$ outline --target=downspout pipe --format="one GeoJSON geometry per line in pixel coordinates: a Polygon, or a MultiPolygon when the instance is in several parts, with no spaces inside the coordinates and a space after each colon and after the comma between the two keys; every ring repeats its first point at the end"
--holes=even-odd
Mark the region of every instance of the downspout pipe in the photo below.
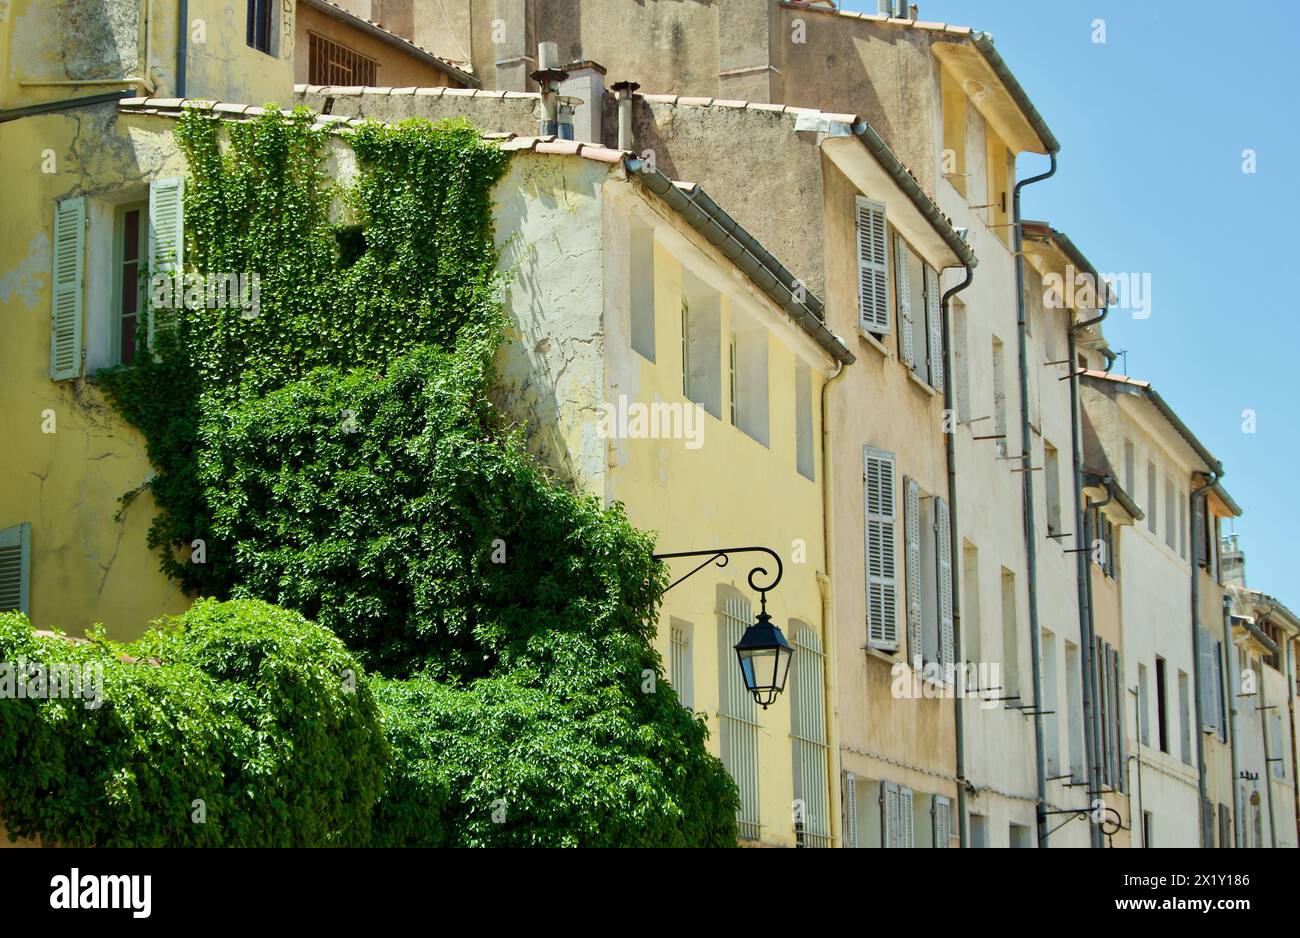
{"type": "MultiPolygon", "coordinates": [[[[1087,537],[1087,514],[1089,507],[1083,495],[1083,476],[1081,412],[1077,360],[1077,333],[1105,320],[1109,310],[1108,306],[1092,319],[1074,324],[1067,330],[1069,367],[1071,372],[1070,386],[1072,435],[1073,483],[1076,510],[1076,568],[1082,675],[1081,683],[1086,762],[1085,769],[1089,793],[1101,791],[1099,754],[1094,730],[1095,692],[1095,670],[1092,666],[1092,654],[1095,647],[1095,630],[1090,583],[1090,552],[1087,537]]],[[[1090,843],[1093,848],[1103,847],[1100,826],[1093,823],[1090,827],[1090,843]]]]}
{"type": "MultiPolygon", "coordinates": [[[[833,818],[841,816],[847,806],[840,797],[841,787],[839,781],[843,776],[840,759],[839,721],[835,718],[838,696],[836,690],[838,669],[837,639],[833,585],[834,570],[833,565],[833,513],[832,443],[829,414],[831,388],[843,377],[846,363],[838,360],[836,371],[823,384],[821,395],[822,459],[822,497],[825,577],[819,577],[822,594],[826,653],[824,660],[827,692],[824,701],[826,724],[829,730],[828,742],[830,747],[832,774],[829,787],[833,818]]],[[[844,826],[833,832],[833,842],[843,846],[844,826]]]]}
{"type": "Polygon", "coordinates": [[[125,90],[48,102],[0,111],[0,123],[28,117],[114,102],[135,96],[135,90],[125,90]]]}
{"type": "MultiPolygon", "coordinates": [[[[1199,623],[1199,583],[1200,569],[1196,559],[1196,538],[1197,500],[1208,512],[1208,507],[1204,503],[1210,490],[1220,481],[1223,474],[1222,465],[1216,464],[1205,476],[1203,483],[1193,491],[1190,497],[1190,535],[1193,548],[1191,552],[1191,618],[1193,659],[1194,711],[1193,729],[1195,736],[1198,773],[1199,801],[1198,809],[1200,845],[1203,849],[1211,845],[1206,843],[1205,807],[1208,800],[1208,781],[1204,750],[1202,693],[1200,660],[1203,651],[1199,623]]],[[[1210,544],[1209,549],[1214,550],[1216,545],[1210,544]]]]}
{"type": "Polygon", "coordinates": [[[1046,810],[1047,798],[1043,716],[1041,702],[1040,626],[1039,622],[1034,491],[1032,472],[1032,442],[1030,432],[1029,401],[1027,316],[1022,221],[1022,189],[1055,176],[1058,164],[1057,152],[1053,149],[1050,154],[1051,163],[1048,172],[1019,181],[1014,188],[1013,210],[1019,357],[1021,418],[1022,469],[1024,498],[1024,519],[1033,691],[1036,780],[1036,803],[1037,840],[1040,848],[1047,846],[1048,834],[1046,810]]]}
{"type": "MultiPolygon", "coordinates": [[[[950,566],[951,575],[955,578],[959,567],[958,557],[965,558],[959,538],[955,434],[956,428],[956,414],[953,386],[953,361],[950,322],[950,300],[972,284],[974,275],[972,266],[964,265],[965,276],[961,283],[944,293],[941,299],[941,326],[944,338],[944,375],[945,437],[947,461],[947,481],[949,508],[949,540],[952,559],[950,566]]],[[[964,697],[958,693],[955,701],[954,716],[956,753],[957,813],[960,849],[969,847],[966,799],[964,697]]],[[[960,594],[958,584],[954,583],[951,590],[954,640],[954,664],[964,665],[962,638],[960,594]]]]}
{"type": "Polygon", "coordinates": [[[178,29],[176,80],[176,88],[175,97],[184,99],[186,95],[188,46],[188,0],[179,0],[178,29]]]}
{"type": "MultiPolygon", "coordinates": [[[[1261,668],[1258,683],[1258,711],[1260,715],[1261,739],[1264,756],[1264,766],[1261,774],[1264,783],[1269,820],[1270,837],[1269,848],[1276,847],[1276,828],[1272,787],[1272,758],[1276,758],[1281,754],[1269,752],[1268,706],[1266,696],[1266,682],[1261,668]]],[[[1270,605],[1269,609],[1259,618],[1264,621],[1271,616],[1276,609],[1276,605],[1270,605]]]]}
{"type": "Polygon", "coordinates": [[[1231,660],[1232,651],[1235,647],[1232,636],[1232,598],[1226,594],[1223,599],[1223,619],[1222,623],[1224,664],[1228,698],[1227,709],[1232,778],[1231,782],[1233,806],[1232,817],[1233,824],[1234,846],[1241,845],[1241,831],[1240,822],[1241,800],[1238,795],[1240,772],[1239,748],[1236,722],[1237,712],[1237,692],[1233,682],[1233,676],[1236,670],[1231,660]]]}

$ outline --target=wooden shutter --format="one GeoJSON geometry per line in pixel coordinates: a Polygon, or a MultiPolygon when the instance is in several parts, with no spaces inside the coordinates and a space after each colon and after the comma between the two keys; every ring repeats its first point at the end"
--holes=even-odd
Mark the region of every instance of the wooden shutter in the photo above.
{"type": "Polygon", "coordinates": [[[1215,678],[1214,655],[1215,647],[1206,629],[1199,629],[1197,634],[1198,640],[1198,662],[1199,696],[1201,711],[1201,731],[1217,731],[1217,710],[1214,704],[1214,682],[1215,678]]]}
{"type": "Polygon", "coordinates": [[[896,235],[894,240],[895,252],[895,290],[897,295],[900,343],[900,358],[910,368],[915,368],[914,336],[908,264],[908,249],[901,236],[896,235]]]}
{"type": "Polygon", "coordinates": [[[868,642],[871,647],[894,651],[898,648],[898,633],[895,482],[896,472],[894,455],[868,447],[864,451],[864,487],[867,609],[868,613],[868,642]]]}
{"type": "Polygon", "coordinates": [[[1126,791],[1127,757],[1125,708],[1125,685],[1119,649],[1112,649],[1115,687],[1115,731],[1117,762],[1115,789],[1122,793],[1126,791]]]}
{"type": "Polygon", "coordinates": [[[86,206],[84,197],[63,199],[55,205],[53,256],[50,376],[52,380],[70,380],[80,377],[82,361],[83,291],[85,246],[86,206]]]}
{"type": "Polygon", "coordinates": [[[23,523],[0,531],[0,611],[16,611],[29,615],[30,569],[30,524],[23,523]]]}
{"type": "Polygon", "coordinates": [[[898,793],[898,819],[897,823],[898,837],[897,846],[904,849],[911,849],[915,847],[914,834],[914,817],[913,804],[914,798],[912,790],[907,788],[899,788],[898,793]]]}
{"type": "Polygon", "coordinates": [[[1194,555],[1195,563],[1201,566],[1207,565],[1206,546],[1207,536],[1204,506],[1205,500],[1197,497],[1193,502],[1193,519],[1192,523],[1195,534],[1194,541],[1194,555]]]}
{"type": "Polygon", "coordinates": [[[889,275],[885,205],[857,196],[856,204],[858,253],[860,324],[863,329],[876,334],[887,334],[890,330],[888,295],[889,275]]]}
{"type": "Polygon", "coordinates": [[[940,281],[937,272],[926,264],[925,268],[926,294],[926,305],[928,326],[929,348],[930,383],[933,388],[942,390],[944,382],[944,335],[941,306],[940,281]]]}
{"type": "Polygon", "coordinates": [[[890,782],[881,782],[882,831],[883,847],[888,848],[895,848],[899,846],[899,791],[898,786],[890,782]]]}
{"type": "MultiPolygon", "coordinates": [[[[936,557],[938,588],[940,639],[940,663],[946,667],[955,663],[954,617],[953,601],[954,579],[949,506],[944,500],[935,497],[936,557]]],[[[945,671],[945,680],[949,679],[945,671]]]]}
{"type": "MultiPolygon", "coordinates": [[[[161,274],[174,275],[184,271],[183,201],[184,181],[183,177],[169,177],[155,180],[150,185],[149,214],[148,262],[150,278],[161,274]]],[[[156,317],[164,327],[170,324],[176,310],[159,310],[150,306],[148,318],[148,341],[152,348],[156,317]]]]}
{"type": "Polygon", "coordinates": [[[1218,728],[1218,733],[1221,741],[1228,742],[1227,729],[1228,731],[1226,708],[1224,704],[1226,695],[1225,686],[1224,657],[1222,641],[1216,641],[1214,655],[1215,675],[1214,679],[1216,723],[1218,728]]]}
{"type": "Polygon", "coordinates": [[[922,622],[923,618],[922,596],[920,501],[920,488],[914,480],[905,479],[905,503],[904,510],[907,584],[906,603],[909,640],[908,657],[910,661],[923,660],[922,622]]]}
{"type": "Polygon", "coordinates": [[[949,848],[952,834],[952,811],[950,798],[935,795],[932,799],[933,843],[934,848],[944,849],[949,848]]]}
{"type": "Polygon", "coordinates": [[[844,801],[845,823],[845,848],[858,848],[857,805],[857,783],[855,775],[850,772],[845,772],[845,797],[844,801]]]}

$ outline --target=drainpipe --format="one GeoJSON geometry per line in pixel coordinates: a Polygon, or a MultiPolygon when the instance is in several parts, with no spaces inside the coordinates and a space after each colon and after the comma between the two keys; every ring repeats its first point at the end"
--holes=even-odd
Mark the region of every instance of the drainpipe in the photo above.
{"type": "Polygon", "coordinates": [[[1024,499],[1024,515],[1033,690],[1034,694],[1035,754],[1037,785],[1036,821],[1039,847],[1046,847],[1048,838],[1047,819],[1044,813],[1047,801],[1045,751],[1041,691],[1040,632],[1037,601],[1038,595],[1032,464],[1032,441],[1030,437],[1028,371],[1027,311],[1024,294],[1025,281],[1021,202],[1021,193],[1025,187],[1051,178],[1057,172],[1057,151],[1051,151],[1051,166],[1047,172],[1021,181],[1014,186],[1013,213],[1018,323],[1022,449],[1022,468],[1024,499]]]}
{"type": "Polygon", "coordinates": [[[1236,724],[1237,708],[1237,698],[1236,689],[1233,685],[1233,676],[1236,670],[1231,658],[1235,645],[1232,639],[1231,613],[1232,601],[1230,596],[1225,595],[1223,599],[1223,620],[1222,624],[1225,673],[1227,682],[1229,737],[1232,773],[1233,823],[1234,847],[1241,844],[1240,817],[1241,805],[1238,793],[1239,783],[1239,761],[1238,740],[1236,724]]]}
{"type": "Polygon", "coordinates": [[[631,151],[634,145],[633,124],[633,93],[641,87],[638,82],[625,80],[614,83],[610,88],[615,92],[618,112],[618,126],[617,149],[624,151],[631,151]]]}
{"type": "Polygon", "coordinates": [[[6,122],[23,118],[113,102],[133,96],[135,92],[126,90],[49,102],[0,111],[0,123],[6,122]]]}
{"type": "MultiPolygon", "coordinates": [[[[1270,838],[1270,848],[1276,847],[1276,830],[1274,808],[1272,793],[1272,764],[1270,760],[1279,754],[1270,754],[1267,701],[1265,696],[1266,684],[1263,668],[1266,666],[1261,658],[1258,695],[1260,719],[1264,757],[1264,766],[1262,774],[1265,790],[1269,818],[1270,838]]],[[[1277,608],[1271,603],[1269,608],[1260,619],[1264,620],[1270,617],[1277,608]]]]}
{"type": "MultiPolygon", "coordinates": [[[[826,634],[824,662],[827,692],[824,699],[824,704],[831,764],[828,768],[837,770],[831,773],[830,784],[831,818],[842,817],[840,744],[836,711],[837,691],[837,645],[832,584],[833,580],[833,554],[832,465],[830,423],[828,419],[830,388],[844,375],[845,363],[840,361],[834,374],[824,382],[821,394],[822,456],[822,497],[825,575],[818,578],[823,604],[823,618],[826,634]]],[[[835,825],[832,831],[833,845],[843,846],[843,825],[835,825]]],[[[620,137],[624,123],[620,117],[620,137]]],[[[620,114],[623,101],[620,96],[620,114]]]]}
{"type": "Polygon", "coordinates": [[[175,96],[184,99],[186,91],[187,64],[188,50],[188,0],[179,0],[176,88],[175,96]]]}
{"type": "MultiPolygon", "coordinates": [[[[1096,318],[1074,324],[1067,330],[1071,404],[1072,436],[1073,483],[1076,508],[1076,532],[1077,599],[1079,612],[1082,679],[1081,683],[1086,762],[1085,769],[1089,792],[1101,792],[1100,768],[1094,720],[1095,702],[1095,670],[1092,666],[1092,655],[1095,648],[1095,624],[1093,614],[1090,569],[1090,546],[1087,539],[1087,514],[1089,506],[1083,496],[1083,465],[1081,449],[1081,416],[1077,359],[1077,333],[1105,321],[1109,311],[1106,306],[1096,318]]],[[[1098,849],[1103,845],[1100,827],[1092,823],[1090,831],[1091,846],[1098,849]]]]}
{"type": "MultiPolygon", "coordinates": [[[[963,281],[943,294],[941,301],[941,324],[944,340],[944,392],[945,421],[952,421],[952,431],[945,430],[949,511],[949,535],[952,558],[950,573],[955,579],[959,566],[958,558],[964,558],[962,543],[959,539],[955,437],[956,413],[952,383],[954,363],[952,352],[950,321],[950,300],[957,294],[967,289],[973,281],[973,268],[967,263],[963,281]]],[[[957,812],[959,848],[969,848],[966,801],[964,699],[960,694],[956,696],[954,713],[956,754],[957,812]]],[[[963,664],[960,594],[959,584],[954,583],[951,590],[954,640],[954,664],[963,664]]]]}
{"type": "MultiPolygon", "coordinates": [[[[1204,751],[1201,673],[1200,663],[1202,650],[1199,623],[1199,565],[1196,561],[1196,532],[1197,502],[1199,498],[1208,518],[1208,505],[1204,504],[1210,490],[1222,477],[1222,468],[1218,465],[1207,474],[1202,485],[1193,491],[1190,497],[1191,531],[1193,549],[1191,553],[1191,611],[1192,645],[1194,656],[1193,678],[1194,694],[1194,719],[1193,730],[1195,734],[1199,789],[1199,803],[1198,810],[1201,848],[1211,846],[1206,843],[1204,813],[1208,795],[1208,782],[1204,751]]],[[[1210,544],[1208,549],[1215,550],[1217,545],[1210,544]]]]}

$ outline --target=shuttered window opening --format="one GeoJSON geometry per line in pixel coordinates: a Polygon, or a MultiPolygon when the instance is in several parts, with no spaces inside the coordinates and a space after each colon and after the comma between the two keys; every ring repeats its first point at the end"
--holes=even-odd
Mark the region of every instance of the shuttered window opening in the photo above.
{"type": "Polygon", "coordinates": [[[1218,807],[1218,827],[1219,831],[1218,848],[1230,848],[1234,846],[1233,841],[1232,819],[1229,807],[1221,803],[1218,807]]]}
{"type": "Polygon", "coordinates": [[[691,640],[693,628],[691,624],[675,619],[671,621],[670,678],[682,707],[693,710],[694,704],[692,646],[691,640]]]}
{"type": "Polygon", "coordinates": [[[744,686],[736,660],[734,648],[753,619],[749,600],[733,592],[725,591],[720,596],[719,630],[720,746],[723,762],[739,789],[740,803],[737,818],[739,836],[746,840],[759,840],[761,830],[759,808],[758,765],[758,727],[756,702],[744,686]]]}
{"type": "Polygon", "coordinates": [[[52,285],[50,376],[52,380],[70,380],[80,377],[82,360],[83,303],[86,217],[86,200],[81,197],[63,199],[55,206],[52,285]]]}
{"type": "Polygon", "coordinates": [[[881,787],[882,833],[883,847],[888,848],[910,849],[914,847],[914,796],[912,790],[890,782],[882,782],[881,787]]]}
{"type": "Polygon", "coordinates": [[[378,62],[342,44],[309,31],[309,84],[377,87],[378,62]]]}
{"type": "Polygon", "coordinates": [[[950,799],[942,796],[934,795],[932,801],[933,847],[941,849],[949,848],[952,836],[952,804],[950,799]]]}
{"type": "Polygon", "coordinates": [[[899,329],[899,352],[902,362],[910,368],[916,368],[916,336],[914,327],[912,306],[911,281],[909,269],[909,251],[901,236],[895,235],[894,242],[895,270],[895,289],[899,329]]]}
{"type": "MultiPolygon", "coordinates": [[[[184,270],[184,231],[183,224],[184,180],[181,176],[155,180],[151,183],[149,205],[149,261],[148,272],[151,279],[161,274],[176,275],[184,270]]],[[[147,333],[149,345],[153,347],[154,335],[160,329],[170,329],[174,323],[174,310],[150,308],[147,318],[147,333]]]]}
{"type": "Polygon", "coordinates": [[[825,659],[819,635],[803,623],[792,623],[793,660],[791,666],[791,707],[794,798],[802,807],[796,831],[800,847],[825,848],[831,845],[829,818],[829,758],[825,714],[825,659]]]}
{"type": "Polygon", "coordinates": [[[867,447],[864,452],[865,554],[868,631],[868,643],[871,647],[892,652],[898,650],[898,585],[896,543],[896,462],[893,454],[867,447]]]}
{"type": "Polygon", "coordinates": [[[843,800],[845,848],[859,848],[857,805],[857,780],[854,774],[850,772],[844,772],[844,802],[843,800]]]}
{"type": "Polygon", "coordinates": [[[25,523],[0,530],[0,611],[15,611],[29,615],[30,561],[30,525],[25,523]]]}
{"type": "MultiPolygon", "coordinates": [[[[935,519],[940,635],[940,662],[945,668],[955,664],[954,591],[954,569],[952,549],[949,506],[943,499],[935,498],[935,519]]],[[[954,680],[946,669],[944,673],[945,681],[954,680]]]]}
{"type": "Polygon", "coordinates": [[[915,480],[907,479],[905,483],[905,503],[904,512],[906,556],[905,560],[907,583],[906,602],[908,629],[908,660],[918,667],[924,658],[921,547],[920,490],[915,480]]]}
{"type": "Polygon", "coordinates": [[[856,223],[859,287],[860,327],[877,335],[890,333],[889,300],[889,275],[887,225],[884,204],[872,201],[859,196],[856,200],[856,223]]]}
{"type": "Polygon", "coordinates": [[[1217,683],[1219,670],[1214,662],[1218,646],[1212,639],[1207,629],[1199,629],[1198,634],[1198,678],[1203,732],[1217,732],[1219,711],[1218,700],[1219,695],[1217,683]]]}
{"type": "Polygon", "coordinates": [[[926,264],[925,271],[926,305],[928,325],[929,345],[929,363],[930,367],[929,382],[934,389],[942,391],[944,384],[944,334],[941,310],[941,288],[938,273],[926,264]]]}

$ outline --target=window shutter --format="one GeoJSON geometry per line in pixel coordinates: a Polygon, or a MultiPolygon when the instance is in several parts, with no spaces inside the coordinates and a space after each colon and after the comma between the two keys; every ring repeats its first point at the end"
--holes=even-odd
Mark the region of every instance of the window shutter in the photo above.
{"type": "Polygon", "coordinates": [[[858,253],[860,326],[871,333],[886,334],[890,331],[888,293],[887,227],[884,204],[857,197],[856,202],[858,253]]]}
{"type": "Polygon", "coordinates": [[[907,259],[908,250],[901,236],[896,235],[894,240],[895,248],[895,288],[897,296],[900,340],[900,358],[910,369],[915,367],[914,339],[910,284],[907,259]]]}
{"type": "Polygon", "coordinates": [[[54,252],[52,275],[52,300],[50,376],[52,380],[70,380],[80,377],[82,360],[83,300],[86,211],[85,199],[81,197],[63,199],[55,205],[54,252]]]}
{"type": "Polygon", "coordinates": [[[1194,542],[1194,555],[1196,564],[1203,566],[1207,565],[1206,549],[1206,528],[1204,507],[1205,503],[1204,499],[1197,498],[1193,500],[1193,528],[1195,532],[1194,542]]]}
{"type": "Polygon", "coordinates": [[[845,797],[844,801],[845,823],[845,848],[858,848],[857,809],[857,802],[856,777],[852,772],[845,772],[845,797]]]}
{"type": "Polygon", "coordinates": [[[901,787],[898,792],[898,842],[897,846],[904,849],[911,849],[915,847],[914,836],[914,830],[913,793],[911,789],[901,787]]]}
{"type": "Polygon", "coordinates": [[[867,447],[864,451],[864,487],[866,554],[866,576],[868,623],[868,643],[871,647],[894,651],[898,648],[898,634],[895,481],[895,455],[867,447]]]}
{"type": "Polygon", "coordinates": [[[937,272],[927,265],[925,269],[926,289],[926,303],[929,337],[930,384],[935,389],[942,390],[944,383],[944,334],[940,298],[940,281],[937,272]]]}
{"type": "Polygon", "coordinates": [[[1198,675],[1200,687],[1200,703],[1202,714],[1202,730],[1211,732],[1217,729],[1217,710],[1214,705],[1214,646],[1206,629],[1198,629],[1198,675]]]}
{"type": "Polygon", "coordinates": [[[909,637],[908,658],[914,662],[923,658],[922,629],[922,601],[920,502],[920,491],[916,481],[905,479],[905,527],[907,592],[906,596],[909,637]]]}
{"type": "Polygon", "coordinates": [[[895,848],[899,846],[899,830],[898,826],[899,814],[899,791],[898,786],[890,782],[881,782],[882,794],[881,798],[882,816],[882,834],[885,848],[895,848]]]}
{"type": "Polygon", "coordinates": [[[0,530],[0,611],[16,611],[29,615],[30,567],[30,524],[25,523],[0,530]]]}
{"type": "Polygon", "coordinates": [[[1215,670],[1214,684],[1215,690],[1215,709],[1218,732],[1221,741],[1227,742],[1227,717],[1225,703],[1225,694],[1223,642],[1218,640],[1215,644],[1214,660],[1215,670]]]}
{"type": "Polygon", "coordinates": [[[1115,788],[1122,793],[1126,792],[1127,758],[1127,744],[1125,710],[1125,684],[1122,667],[1122,660],[1118,649],[1113,649],[1112,653],[1114,662],[1113,667],[1115,678],[1115,729],[1117,757],[1117,774],[1115,788]]]}
{"type": "Polygon", "coordinates": [[[954,588],[949,506],[943,499],[935,498],[936,547],[940,628],[940,663],[946,667],[955,663],[953,592],[954,588]]]}
{"type": "Polygon", "coordinates": [[[948,798],[935,795],[932,800],[933,827],[933,839],[935,848],[945,849],[950,847],[952,824],[951,802],[948,798]]]}
{"type": "MultiPolygon", "coordinates": [[[[172,275],[182,272],[184,268],[183,201],[184,177],[169,177],[155,180],[151,183],[149,203],[149,236],[148,271],[150,278],[162,274],[172,275]]],[[[152,348],[156,317],[163,319],[169,324],[174,311],[151,308],[148,317],[148,342],[152,348]]]]}

